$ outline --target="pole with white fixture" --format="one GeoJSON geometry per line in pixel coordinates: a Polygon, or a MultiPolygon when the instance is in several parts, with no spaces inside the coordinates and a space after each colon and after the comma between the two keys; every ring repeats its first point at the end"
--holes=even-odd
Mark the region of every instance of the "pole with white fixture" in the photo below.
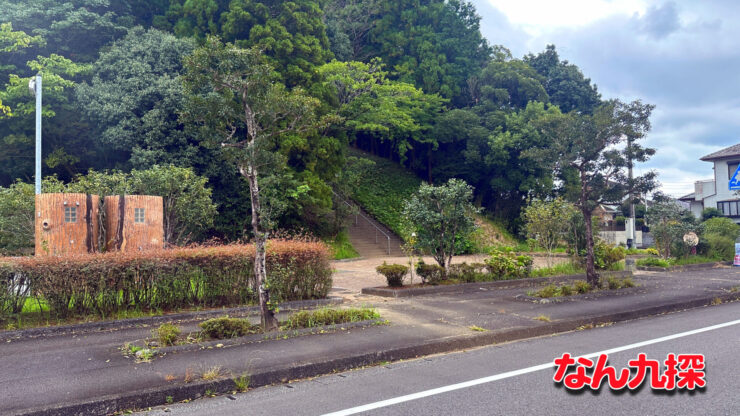
{"type": "Polygon", "coordinates": [[[29,90],[36,100],[35,119],[35,194],[41,194],[41,174],[42,138],[41,124],[42,110],[42,76],[40,72],[36,76],[29,81],[29,90]]]}

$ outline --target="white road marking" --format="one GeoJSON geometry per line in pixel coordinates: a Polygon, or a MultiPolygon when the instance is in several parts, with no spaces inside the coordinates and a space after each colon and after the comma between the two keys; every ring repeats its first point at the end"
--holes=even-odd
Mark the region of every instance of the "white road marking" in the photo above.
{"type": "MultiPolygon", "coordinates": [[[[547,363],[485,377],[415,393],[359,406],[326,414],[323,416],[345,416],[352,415],[401,403],[470,387],[517,376],[554,367],[554,362],[547,363]]],[[[610,354],[685,337],[705,332],[740,324],[740,319],[728,322],[666,336],[609,349],[580,356],[578,357],[590,358],[598,356],[602,354],[610,354]]]]}

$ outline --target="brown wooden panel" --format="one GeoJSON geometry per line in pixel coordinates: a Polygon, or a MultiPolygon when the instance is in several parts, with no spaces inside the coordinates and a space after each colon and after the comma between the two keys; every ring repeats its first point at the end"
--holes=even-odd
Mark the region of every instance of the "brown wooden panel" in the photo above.
{"type": "Polygon", "coordinates": [[[164,247],[163,210],[163,197],[142,195],[125,195],[122,201],[121,196],[105,196],[106,230],[107,234],[106,249],[110,251],[138,251],[164,247]],[[119,214],[123,209],[123,217],[119,214]]]}
{"type": "Polygon", "coordinates": [[[87,194],[71,193],[66,194],[58,193],[35,195],[35,252],[36,256],[52,255],[81,254],[97,251],[98,217],[99,197],[93,194],[89,199],[87,194]],[[65,207],[70,209],[65,219],[65,207]],[[92,204],[88,216],[88,203],[92,204]],[[88,228],[88,219],[91,223],[88,228]],[[88,236],[91,231],[92,235],[88,236]]]}

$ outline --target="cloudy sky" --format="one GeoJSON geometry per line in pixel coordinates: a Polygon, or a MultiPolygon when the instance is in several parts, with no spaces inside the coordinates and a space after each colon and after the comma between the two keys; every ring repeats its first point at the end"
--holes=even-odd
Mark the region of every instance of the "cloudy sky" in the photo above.
{"type": "Polygon", "coordinates": [[[611,0],[472,0],[482,18],[481,31],[491,43],[505,45],[517,57],[542,51],[547,44],[555,44],[561,57],[577,65],[598,87],[603,97],[627,100],[639,99],[657,106],[652,117],[652,130],[645,144],[658,150],[656,156],[641,168],[658,170],[663,192],[676,196],[692,192],[694,180],[713,178],[712,164],[698,160],[701,156],[740,142],[740,25],[735,23],[740,16],[740,3],[730,0],[678,1],[611,0]]]}

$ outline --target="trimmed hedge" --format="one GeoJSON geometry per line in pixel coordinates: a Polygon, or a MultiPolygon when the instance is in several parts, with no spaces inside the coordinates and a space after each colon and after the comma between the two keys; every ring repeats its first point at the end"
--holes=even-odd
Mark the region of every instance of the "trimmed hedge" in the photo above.
{"type": "MultiPolygon", "coordinates": [[[[0,286],[9,289],[0,291],[0,319],[5,314],[19,311],[26,296],[43,300],[53,315],[64,316],[72,313],[82,315],[95,314],[105,316],[117,311],[129,309],[152,310],[170,310],[186,307],[212,307],[254,303],[257,297],[253,271],[254,245],[228,245],[224,246],[185,248],[128,253],[111,253],[58,257],[0,258],[0,286]],[[20,287],[28,288],[27,293],[21,293],[20,287]]],[[[288,240],[273,240],[268,243],[267,256],[268,283],[273,301],[283,301],[325,298],[332,286],[329,249],[322,243],[288,240]]]]}

